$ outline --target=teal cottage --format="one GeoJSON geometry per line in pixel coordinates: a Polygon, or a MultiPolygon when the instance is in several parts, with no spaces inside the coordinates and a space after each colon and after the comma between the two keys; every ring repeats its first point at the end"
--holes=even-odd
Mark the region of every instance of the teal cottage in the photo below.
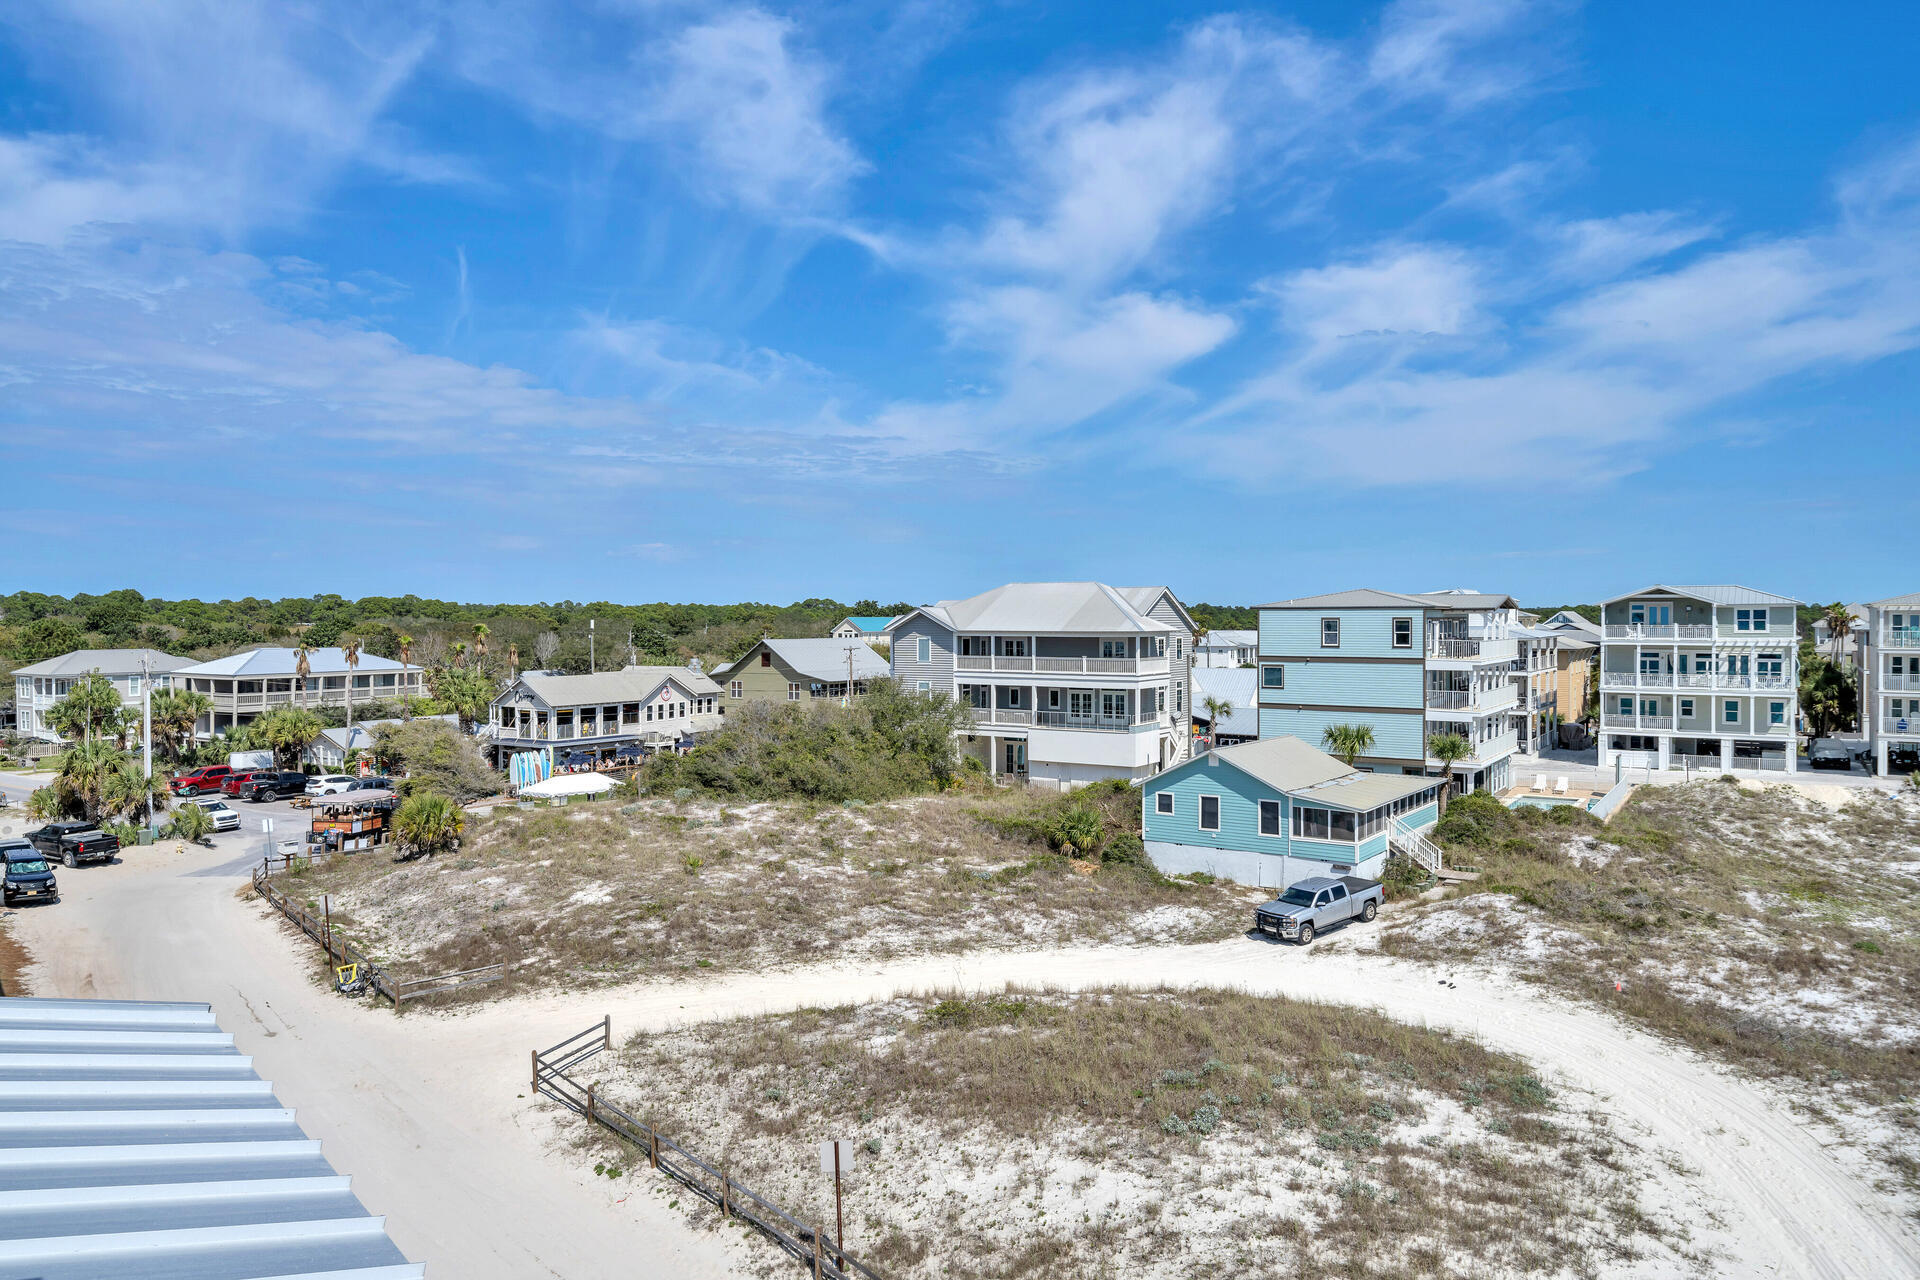
{"type": "Polygon", "coordinates": [[[1379,878],[1392,851],[1410,853],[1427,846],[1422,834],[1437,820],[1441,778],[1359,771],[1294,736],[1280,736],[1219,748],[1146,780],[1142,785],[1144,843],[1150,858],[1163,874],[1202,872],[1246,884],[1282,888],[1310,876],[1344,874],[1379,878]]]}

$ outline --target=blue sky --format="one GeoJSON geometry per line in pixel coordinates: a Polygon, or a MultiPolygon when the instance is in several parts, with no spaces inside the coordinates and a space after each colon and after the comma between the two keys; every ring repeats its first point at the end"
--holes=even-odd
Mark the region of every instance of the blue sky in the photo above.
{"type": "Polygon", "coordinates": [[[1869,599],[1913,589],[1920,340],[1920,10],[1913,6],[1656,5],[1437,0],[1244,8],[940,3],[764,6],[655,0],[472,5],[21,2],[0,15],[0,428],[13,474],[12,586],[66,592],[131,585],[159,596],[407,593],[476,600],[943,598],[1022,578],[1166,581],[1192,600],[1256,601],[1354,585],[1504,589],[1532,603],[1598,598],[1655,581],[1740,581],[1813,599],[1869,599]]]}

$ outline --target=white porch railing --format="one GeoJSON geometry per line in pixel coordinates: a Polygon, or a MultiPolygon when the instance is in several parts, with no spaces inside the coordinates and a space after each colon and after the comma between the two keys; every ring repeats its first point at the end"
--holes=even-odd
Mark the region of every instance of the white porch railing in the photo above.
{"type": "Polygon", "coordinates": [[[1890,734],[1911,735],[1920,735],[1920,717],[1903,716],[1899,717],[1881,717],[1881,732],[1890,734]]]}
{"type": "Polygon", "coordinates": [[[1169,661],[1165,656],[1140,658],[1128,657],[1108,658],[1083,656],[1065,657],[1030,657],[1022,656],[956,655],[955,670],[966,672],[990,671],[995,672],[1069,674],[1166,674],[1169,670],[1169,661]]]}
{"type": "Polygon", "coordinates": [[[1443,856],[1441,848],[1422,833],[1407,825],[1403,820],[1395,818],[1389,828],[1389,841],[1390,845],[1412,859],[1415,863],[1436,876],[1441,873],[1443,856]]]}
{"type": "Polygon", "coordinates": [[[1881,647],[1893,649],[1920,649],[1920,627],[1906,627],[1896,628],[1889,626],[1883,628],[1881,647]]]}
{"type": "Polygon", "coordinates": [[[1914,674],[1882,674],[1875,682],[1876,690],[1883,692],[1920,692],[1920,673],[1914,674]]]}

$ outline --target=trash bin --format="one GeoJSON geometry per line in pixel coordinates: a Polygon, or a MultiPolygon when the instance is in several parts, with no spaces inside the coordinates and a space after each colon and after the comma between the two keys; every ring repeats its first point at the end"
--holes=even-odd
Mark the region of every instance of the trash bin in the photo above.
{"type": "Polygon", "coordinates": [[[139,829],[137,836],[137,845],[142,846],[151,846],[156,842],[157,832],[155,828],[149,827],[139,829]]]}

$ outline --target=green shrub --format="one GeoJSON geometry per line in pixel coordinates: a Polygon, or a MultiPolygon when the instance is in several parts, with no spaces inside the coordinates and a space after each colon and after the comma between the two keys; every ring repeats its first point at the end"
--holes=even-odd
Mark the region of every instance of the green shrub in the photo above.
{"type": "Polygon", "coordinates": [[[1499,838],[1512,833],[1518,824],[1515,813],[1490,793],[1481,791],[1454,798],[1433,831],[1433,838],[1443,846],[1466,845],[1491,845],[1499,838]]]}

